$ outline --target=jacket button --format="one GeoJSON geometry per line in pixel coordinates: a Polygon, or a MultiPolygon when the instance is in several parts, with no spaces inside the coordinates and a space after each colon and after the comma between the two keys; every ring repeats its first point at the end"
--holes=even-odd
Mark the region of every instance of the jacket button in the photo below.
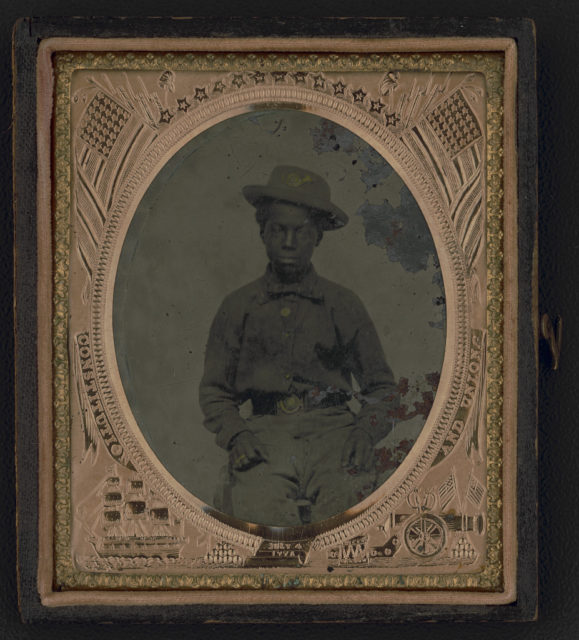
{"type": "Polygon", "coordinates": [[[291,309],[287,307],[283,307],[280,312],[281,316],[284,317],[288,317],[291,313],[291,309]]]}

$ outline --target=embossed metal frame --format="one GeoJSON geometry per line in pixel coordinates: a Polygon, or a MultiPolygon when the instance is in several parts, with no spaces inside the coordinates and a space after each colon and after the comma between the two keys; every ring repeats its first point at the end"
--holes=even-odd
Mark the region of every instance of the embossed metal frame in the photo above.
{"type": "MultiPolygon", "coordinates": [[[[167,591],[136,594],[134,590],[161,588],[165,590],[194,589],[189,599],[180,590],[178,602],[263,602],[341,602],[355,591],[357,603],[420,602],[508,603],[515,598],[514,565],[514,478],[502,474],[514,461],[514,393],[517,381],[504,373],[516,369],[516,346],[503,323],[514,318],[513,298],[505,288],[513,285],[516,272],[514,245],[517,230],[505,221],[516,205],[515,159],[513,137],[515,44],[509,40],[474,40],[468,43],[424,39],[410,43],[406,41],[333,41],[330,49],[341,54],[310,56],[306,64],[320,65],[360,64],[359,50],[363,49],[362,64],[386,70],[393,59],[400,68],[428,70],[474,70],[486,75],[489,88],[487,128],[488,150],[487,174],[488,332],[488,489],[490,543],[486,568],[477,574],[381,576],[304,576],[296,581],[295,574],[272,576],[266,583],[256,574],[179,576],[105,576],[101,579],[72,573],[69,561],[70,511],[70,482],[67,318],[69,307],[67,284],[69,249],[69,130],[66,126],[70,73],[88,63],[84,53],[57,53],[54,172],[56,179],[54,195],[55,248],[51,270],[54,280],[52,348],[53,388],[41,391],[41,402],[53,397],[55,441],[50,443],[45,430],[40,433],[45,455],[54,443],[55,502],[54,528],[56,557],[54,578],[45,562],[41,567],[40,586],[46,605],[82,603],[97,596],[100,603],[117,603],[124,592],[108,593],[102,589],[129,589],[126,602],[176,602],[167,591]],[[508,82],[503,83],[502,63],[508,82]],[[506,128],[502,119],[512,117],[506,128]],[[397,53],[410,47],[413,53],[397,53]],[[54,593],[54,584],[63,592],[54,593]],[[215,588],[225,590],[215,596],[215,588]],[[266,591],[254,592],[265,585],[266,591]]],[[[320,42],[261,41],[259,46],[271,53],[267,58],[273,69],[300,62],[294,52],[303,53],[309,47],[320,52],[320,42]]],[[[88,64],[109,68],[158,68],[158,54],[141,53],[93,55],[88,64]]],[[[98,49],[99,41],[77,43],[67,41],[47,43],[41,54],[46,59],[60,49],[98,49]]],[[[244,57],[223,55],[216,62],[230,69],[242,69],[244,57]]],[[[189,54],[172,53],[163,57],[163,67],[180,64],[189,54]]],[[[232,50],[256,51],[252,42],[225,41],[232,50]]],[[[214,50],[215,41],[195,41],[195,50],[214,50]]],[[[50,534],[40,538],[43,550],[51,555],[50,534]]],[[[191,42],[172,41],[171,51],[191,47],[191,42]]],[[[159,42],[138,43],[147,51],[159,46],[159,42]]],[[[40,186],[48,186],[48,175],[41,169],[40,186]]],[[[39,220],[39,232],[46,231],[49,220],[39,220]]],[[[41,143],[40,156],[48,159],[49,149],[41,143]]],[[[49,194],[40,195],[40,207],[47,205],[49,194]]],[[[45,244],[40,259],[46,267],[47,249],[45,244]]],[[[43,499],[51,498],[52,488],[45,488],[43,499]]],[[[43,521],[45,535],[51,522],[43,521]]],[[[48,300],[43,299],[40,307],[46,310],[48,300]]]]}

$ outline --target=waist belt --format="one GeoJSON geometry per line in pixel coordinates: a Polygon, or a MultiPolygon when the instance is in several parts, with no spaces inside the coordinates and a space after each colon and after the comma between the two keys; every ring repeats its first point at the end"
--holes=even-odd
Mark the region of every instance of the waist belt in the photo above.
{"type": "Polygon", "coordinates": [[[345,404],[349,399],[349,394],[342,392],[327,394],[321,397],[307,392],[299,394],[261,394],[252,396],[253,415],[289,415],[316,409],[346,405],[345,404]]]}

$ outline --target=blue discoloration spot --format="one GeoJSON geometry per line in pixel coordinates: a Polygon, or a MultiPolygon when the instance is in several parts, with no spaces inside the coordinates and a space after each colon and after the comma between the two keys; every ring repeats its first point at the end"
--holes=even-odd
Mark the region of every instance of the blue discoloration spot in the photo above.
{"type": "MultiPolygon", "coordinates": [[[[435,269],[432,282],[440,287],[441,295],[432,300],[434,307],[440,307],[441,320],[428,322],[433,329],[444,329],[446,324],[446,310],[443,281],[432,238],[423,215],[414,198],[407,187],[403,186],[400,191],[400,206],[394,207],[385,199],[382,204],[374,205],[367,201],[355,212],[363,218],[366,242],[377,246],[386,250],[388,257],[392,262],[399,262],[404,269],[412,273],[427,269],[431,259],[435,269]]],[[[319,154],[342,152],[353,157],[352,166],[357,168],[366,192],[379,187],[393,172],[392,168],[380,154],[350,131],[330,121],[321,120],[319,126],[310,129],[314,151],[319,154]]]]}
{"type": "Polygon", "coordinates": [[[403,186],[400,191],[401,201],[400,206],[395,208],[386,199],[381,205],[370,205],[367,200],[355,213],[361,216],[364,222],[366,242],[385,249],[391,262],[399,262],[404,269],[413,273],[427,268],[429,260],[436,255],[434,244],[424,218],[417,204],[407,187],[403,186]]]}
{"type": "Polygon", "coordinates": [[[367,191],[378,186],[392,174],[393,170],[391,166],[375,151],[368,146],[366,150],[362,151],[359,157],[366,167],[361,170],[361,180],[365,183],[367,191]]]}
{"type": "Polygon", "coordinates": [[[380,154],[354,134],[346,129],[334,123],[325,120],[317,127],[310,129],[313,140],[313,148],[318,154],[342,151],[348,155],[355,154],[362,182],[366,185],[366,191],[377,187],[392,174],[393,169],[380,154]]]}
{"type": "Polygon", "coordinates": [[[309,130],[313,140],[313,148],[315,152],[319,154],[340,151],[351,154],[359,150],[356,141],[356,137],[344,128],[327,120],[322,120],[320,125],[309,130]]]}

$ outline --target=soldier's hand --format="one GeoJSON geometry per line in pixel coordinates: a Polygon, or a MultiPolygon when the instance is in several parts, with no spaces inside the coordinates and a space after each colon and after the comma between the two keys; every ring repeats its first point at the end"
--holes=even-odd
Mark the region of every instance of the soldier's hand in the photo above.
{"type": "Polygon", "coordinates": [[[234,437],[230,451],[230,461],[233,468],[238,471],[245,471],[267,460],[267,453],[264,446],[252,432],[247,430],[241,432],[234,437]]]}
{"type": "Polygon", "coordinates": [[[370,468],[374,448],[370,437],[363,429],[354,429],[346,441],[342,453],[342,466],[345,468],[353,468],[362,471],[368,471],[370,468]]]}

